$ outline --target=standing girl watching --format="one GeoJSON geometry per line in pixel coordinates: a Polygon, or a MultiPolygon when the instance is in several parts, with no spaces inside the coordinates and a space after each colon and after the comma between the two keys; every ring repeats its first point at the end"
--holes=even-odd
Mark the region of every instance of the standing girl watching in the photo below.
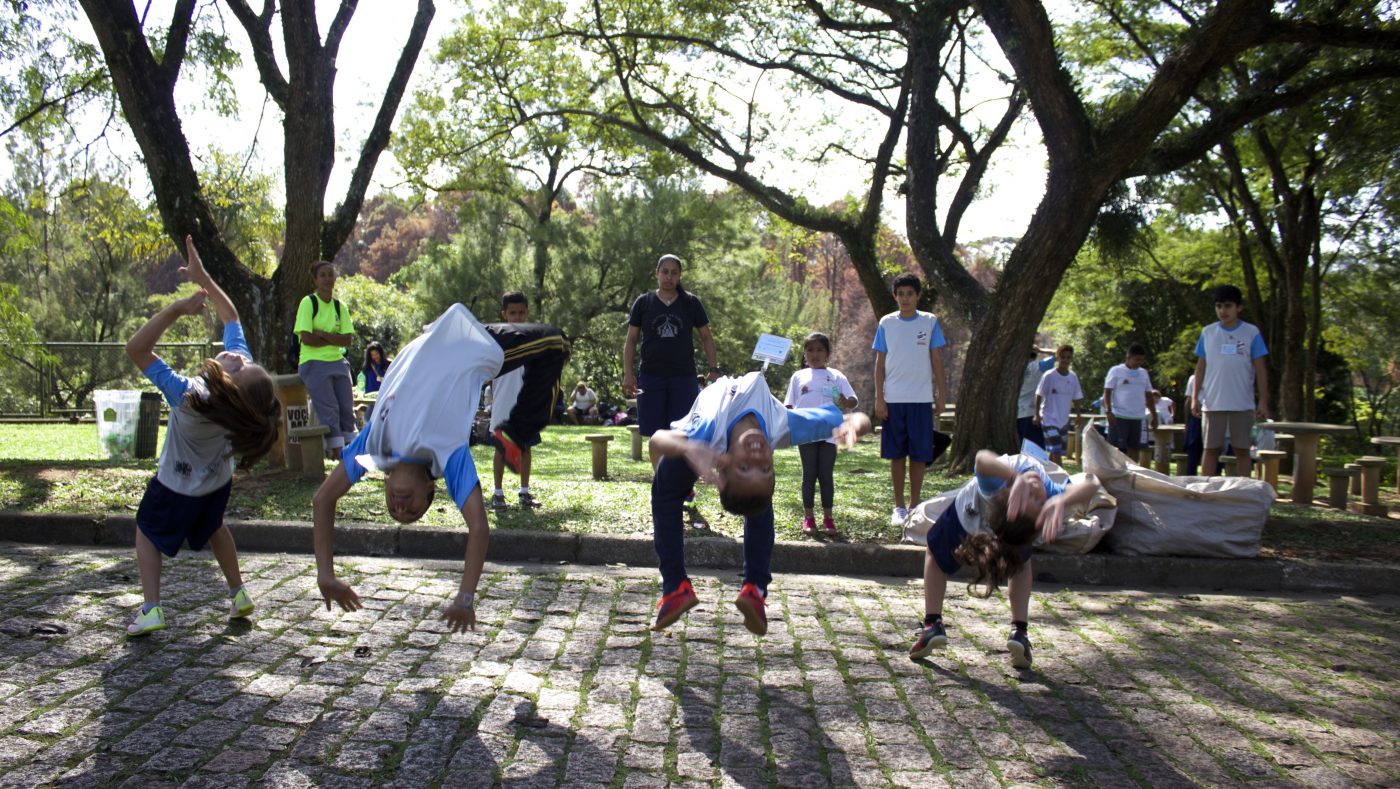
{"type": "Polygon", "coordinates": [[[136,551],[145,603],[128,628],[128,635],[139,636],[167,627],[159,596],[162,554],[174,557],[185,542],[196,551],[208,543],[228,584],[232,618],[242,618],[251,614],[255,606],[243,587],[234,540],[222,520],[230,492],[235,456],[240,469],[248,469],[276,443],[281,410],[270,376],[262,367],[254,364],[235,309],[225,293],[206,272],[190,237],[186,236],[186,266],[179,271],[202,290],[159,311],[126,344],[127,355],[164,394],[171,411],[156,476],[149,482],[137,513],[136,551]],[[188,378],[175,372],[153,352],[162,334],[182,316],[199,314],[208,298],[223,325],[224,350],[211,360],[206,360],[199,375],[188,378]]]}
{"type": "Polygon", "coordinates": [[[333,295],[337,274],[329,261],[320,261],[312,265],[312,274],[315,290],[300,302],[293,327],[301,342],[298,373],[306,387],[309,398],[319,420],[331,429],[324,445],[329,458],[338,461],[341,448],[357,433],[350,368],[344,354],[355,334],[349,311],[333,295]]]}
{"type": "MultiPolygon", "coordinates": [[[[858,400],[848,380],[840,371],[826,367],[831,351],[830,339],[823,333],[813,332],[804,339],[803,348],[804,368],[796,371],[790,379],[784,403],[789,408],[813,408],[833,404],[844,410],[856,407],[858,400]]],[[[834,492],[833,473],[837,447],[834,439],[798,445],[803,471],[801,491],[804,514],[801,529],[806,534],[815,534],[817,530],[814,515],[815,488],[820,484],[823,514],[822,530],[830,537],[837,534],[832,514],[834,492]]]]}
{"type": "Polygon", "coordinates": [[[362,393],[367,394],[378,392],[382,381],[392,361],[386,356],[382,344],[377,341],[372,341],[365,347],[360,375],[362,393]]]}

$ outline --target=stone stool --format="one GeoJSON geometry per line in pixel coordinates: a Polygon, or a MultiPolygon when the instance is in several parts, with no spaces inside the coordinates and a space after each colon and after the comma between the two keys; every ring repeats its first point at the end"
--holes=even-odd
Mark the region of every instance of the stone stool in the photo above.
{"type": "Polygon", "coordinates": [[[1281,462],[1289,453],[1279,450],[1261,450],[1257,451],[1258,458],[1257,467],[1261,478],[1277,491],[1278,487],[1278,475],[1281,462]]]}
{"type": "Polygon", "coordinates": [[[1353,512],[1385,518],[1388,508],[1378,502],[1378,497],[1380,474],[1387,462],[1386,458],[1374,456],[1365,456],[1357,459],[1357,464],[1361,466],[1361,502],[1351,504],[1349,508],[1353,512]]]}
{"type": "Polygon", "coordinates": [[[272,375],[276,396],[282,407],[283,413],[279,426],[279,438],[273,449],[266,458],[272,465],[283,464],[290,470],[302,470],[301,453],[298,447],[290,443],[289,429],[314,423],[315,418],[314,410],[309,408],[307,392],[304,384],[297,373],[272,375]],[[291,409],[296,411],[296,425],[291,424],[291,409]],[[302,414],[306,414],[305,421],[302,420],[302,414]]]}
{"type": "Polygon", "coordinates": [[[1171,459],[1175,469],[1175,476],[1185,476],[1188,455],[1184,453],[1172,453],[1171,459]]]}
{"type": "Polygon", "coordinates": [[[1350,493],[1358,497],[1361,493],[1361,466],[1356,463],[1347,463],[1344,467],[1355,472],[1352,478],[1350,493]]]}
{"type": "Polygon", "coordinates": [[[629,425],[627,428],[630,434],[630,445],[631,459],[635,461],[639,461],[643,459],[642,454],[643,438],[641,434],[639,425],[629,425]]]}
{"type": "Polygon", "coordinates": [[[592,479],[597,480],[607,479],[607,457],[608,443],[614,439],[611,434],[587,434],[584,439],[592,445],[591,457],[592,461],[592,479]]]}
{"type": "MultiPolygon", "coordinates": [[[[315,480],[325,479],[324,439],[330,433],[330,427],[318,424],[287,429],[287,437],[299,440],[300,454],[299,469],[303,478],[315,480]]],[[[289,449],[288,456],[292,455],[293,451],[289,449]]]]}
{"type": "Polygon", "coordinates": [[[1327,500],[1327,506],[1338,509],[1346,509],[1348,505],[1348,491],[1351,479],[1356,473],[1343,467],[1325,467],[1320,470],[1329,477],[1329,492],[1327,500]]]}

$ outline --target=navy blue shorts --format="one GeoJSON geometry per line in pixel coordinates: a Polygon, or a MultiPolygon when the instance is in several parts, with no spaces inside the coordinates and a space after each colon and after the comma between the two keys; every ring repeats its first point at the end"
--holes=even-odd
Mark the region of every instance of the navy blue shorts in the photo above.
{"type": "Polygon", "coordinates": [[[673,422],[683,418],[688,414],[700,390],[694,375],[672,376],[661,376],[639,373],[637,378],[638,386],[642,393],[637,396],[638,420],[641,435],[650,437],[658,430],[670,429],[673,422]]]}
{"type": "Polygon", "coordinates": [[[932,403],[888,403],[888,418],[882,422],[880,458],[893,460],[907,457],[913,462],[930,463],[935,459],[933,435],[934,427],[933,422],[932,403]]]}
{"type": "Polygon", "coordinates": [[[1043,447],[1047,452],[1055,454],[1063,454],[1065,450],[1065,435],[1068,430],[1068,426],[1057,426],[1043,425],[1042,430],[1044,437],[1044,442],[1043,447]]]}
{"type": "MultiPolygon", "coordinates": [[[[948,576],[954,575],[961,567],[953,555],[968,535],[961,522],[957,509],[957,505],[954,501],[947,507],[930,528],[926,536],[928,550],[941,570],[948,576]]],[[[1022,549],[1021,555],[1022,561],[1029,561],[1034,551],[1029,545],[1022,549]]]]}
{"type": "Polygon", "coordinates": [[[213,492],[200,496],[189,496],[172,491],[153,477],[150,481],[137,511],[136,520],[141,532],[165,555],[175,557],[186,541],[192,550],[202,550],[212,535],[223,525],[223,518],[231,490],[232,480],[213,492]]]}

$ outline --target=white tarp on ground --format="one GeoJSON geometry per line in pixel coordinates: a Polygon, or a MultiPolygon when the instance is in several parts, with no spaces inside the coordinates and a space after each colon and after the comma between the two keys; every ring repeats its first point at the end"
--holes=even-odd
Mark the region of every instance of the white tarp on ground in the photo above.
{"type": "Polygon", "coordinates": [[[1251,558],[1258,554],[1262,533],[1275,492],[1265,481],[1236,477],[1170,477],[1132,463],[1092,428],[1086,428],[1082,436],[1084,472],[1096,474],[1107,491],[1117,499],[1118,511],[1113,530],[1104,539],[1110,552],[1129,555],[1163,555],[1231,558],[1251,558]]]}
{"type": "MultiPolygon", "coordinates": [[[[1038,538],[1034,546],[1040,550],[1056,553],[1089,553],[1113,526],[1115,521],[1116,504],[1112,496],[1101,490],[1086,507],[1076,508],[1066,513],[1065,521],[1055,542],[1046,545],[1038,538]]],[[[927,533],[937,519],[955,499],[958,488],[925,500],[912,509],[904,525],[903,542],[927,545],[927,533]]],[[[1083,480],[1083,474],[1069,475],[1059,466],[1048,461],[1042,461],[1052,480],[1059,482],[1079,482],[1083,480]]]]}

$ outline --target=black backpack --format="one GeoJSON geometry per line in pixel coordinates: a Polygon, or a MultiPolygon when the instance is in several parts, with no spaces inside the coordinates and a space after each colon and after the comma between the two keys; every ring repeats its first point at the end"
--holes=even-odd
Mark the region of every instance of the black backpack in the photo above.
{"type": "MultiPolygon", "coordinates": [[[[292,370],[299,368],[301,347],[298,333],[294,329],[290,334],[290,340],[288,348],[288,361],[292,370]]],[[[316,317],[319,307],[320,300],[311,294],[303,298],[311,300],[312,320],[316,317]]],[[[333,299],[336,314],[337,326],[341,318],[341,304],[338,299],[333,299]]]]}

